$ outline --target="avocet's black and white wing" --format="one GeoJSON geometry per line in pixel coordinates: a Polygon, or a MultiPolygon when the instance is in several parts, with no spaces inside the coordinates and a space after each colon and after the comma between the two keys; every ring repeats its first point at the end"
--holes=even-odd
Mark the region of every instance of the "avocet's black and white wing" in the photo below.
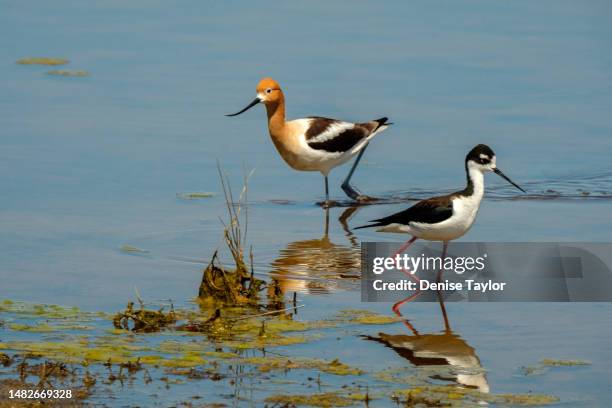
{"type": "Polygon", "coordinates": [[[305,134],[305,139],[308,146],[312,149],[328,153],[343,153],[348,152],[373,137],[376,133],[389,125],[387,117],[364,123],[352,123],[321,117],[311,117],[306,119],[310,122],[305,134]]]}
{"type": "Polygon", "coordinates": [[[412,222],[416,223],[433,224],[440,223],[452,217],[453,211],[452,196],[448,195],[423,200],[419,202],[407,209],[386,217],[369,221],[371,224],[356,227],[355,229],[375,227],[382,227],[395,224],[407,226],[412,222]]]}

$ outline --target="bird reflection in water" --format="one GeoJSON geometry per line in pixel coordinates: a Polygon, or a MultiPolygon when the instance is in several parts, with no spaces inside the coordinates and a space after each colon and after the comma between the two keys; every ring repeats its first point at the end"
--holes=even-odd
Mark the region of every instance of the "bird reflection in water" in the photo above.
{"type": "Polygon", "coordinates": [[[353,287],[358,284],[360,276],[360,243],[348,228],[346,221],[358,210],[358,206],[345,209],[339,219],[348,242],[344,244],[338,244],[331,241],[329,235],[329,209],[325,209],[324,232],[321,238],[290,242],[286,248],[281,250],[278,258],[272,262],[273,269],[270,274],[278,280],[283,292],[329,293],[343,286],[353,287]]]}
{"type": "Polygon", "coordinates": [[[412,335],[379,333],[379,337],[366,336],[366,339],[379,342],[394,350],[397,354],[406,359],[416,366],[450,366],[452,374],[444,372],[444,376],[440,375],[431,376],[432,379],[450,381],[465,387],[475,389],[483,393],[490,393],[490,388],[486,376],[474,348],[451,330],[443,299],[438,292],[438,296],[445,327],[442,333],[423,334],[418,332],[408,320],[403,321],[412,334],[412,335]]]}

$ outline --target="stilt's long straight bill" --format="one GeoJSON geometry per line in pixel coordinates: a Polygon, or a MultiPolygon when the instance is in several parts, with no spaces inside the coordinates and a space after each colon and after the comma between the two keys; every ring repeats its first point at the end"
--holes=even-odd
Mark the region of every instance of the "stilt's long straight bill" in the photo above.
{"type": "Polygon", "coordinates": [[[526,193],[526,191],[517,184],[514,182],[507,176],[498,168],[496,168],[492,171],[507,181],[522,192],[526,193]]]}

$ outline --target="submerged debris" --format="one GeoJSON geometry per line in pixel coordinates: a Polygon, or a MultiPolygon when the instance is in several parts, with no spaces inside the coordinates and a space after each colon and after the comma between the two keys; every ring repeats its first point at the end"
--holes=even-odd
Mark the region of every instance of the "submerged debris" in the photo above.
{"type": "Polygon", "coordinates": [[[90,75],[88,71],[82,70],[49,70],[51,71],[47,71],[47,75],[55,76],[72,77],[86,77],[90,75]]]}
{"type": "Polygon", "coordinates": [[[190,200],[205,198],[210,198],[215,196],[215,194],[210,192],[186,192],[184,193],[178,193],[176,194],[177,198],[181,199],[190,200]]]}

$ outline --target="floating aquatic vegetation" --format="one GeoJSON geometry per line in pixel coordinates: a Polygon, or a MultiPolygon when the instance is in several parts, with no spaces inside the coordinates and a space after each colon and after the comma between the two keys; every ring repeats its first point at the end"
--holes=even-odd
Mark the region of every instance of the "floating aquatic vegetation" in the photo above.
{"type": "Polygon", "coordinates": [[[326,392],[326,393],[295,395],[286,395],[282,394],[269,396],[264,400],[268,403],[276,404],[283,407],[291,407],[303,405],[318,407],[345,407],[354,405],[356,400],[343,396],[336,392],[326,392]]]}
{"type": "Polygon", "coordinates": [[[491,401],[493,403],[502,404],[506,404],[512,406],[538,406],[554,404],[560,400],[558,398],[550,395],[540,394],[534,394],[530,393],[528,394],[501,394],[493,395],[491,401]]]}
{"type": "Polygon", "coordinates": [[[30,57],[26,58],[20,59],[15,63],[23,65],[47,65],[51,66],[64,65],[69,63],[69,60],[61,58],[43,57],[30,57]]]}
{"type": "MultiPolygon", "coordinates": [[[[448,407],[454,405],[450,402],[445,402],[437,396],[424,394],[421,388],[413,388],[415,389],[396,391],[394,392],[391,398],[398,403],[400,403],[407,407],[414,407],[418,406],[431,407],[448,407]]],[[[459,399],[463,397],[459,394],[453,394],[451,399],[457,399],[455,395],[459,395],[459,399]]]]}
{"type": "Polygon", "coordinates": [[[229,359],[236,358],[240,357],[239,354],[230,352],[212,351],[208,351],[203,353],[203,355],[209,357],[219,359],[229,359]]]}
{"type": "Polygon", "coordinates": [[[546,358],[541,361],[542,365],[549,366],[580,366],[591,365],[591,361],[581,360],[566,360],[552,359],[546,358]]]}
{"type": "Polygon", "coordinates": [[[553,404],[559,401],[557,397],[541,394],[511,394],[507,393],[503,394],[493,394],[483,393],[473,389],[460,387],[453,385],[442,386],[438,385],[424,385],[404,390],[396,390],[393,394],[392,399],[407,406],[413,406],[442,407],[440,406],[453,407],[474,406],[489,404],[517,406],[537,406],[553,404]]]}
{"type": "MultiPolygon", "coordinates": [[[[114,318],[120,328],[84,333],[60,333],[59,327],[72,327],[73,320],[103,318],[91,323],[98,330],[97,322],[109,327],[110,315],[86,312],[54,305],[33,305],[22,302],[0,301],[1,310],[9,312],[5,331],[29,331],[33,328],[53,329],[53,334],[43,336],[44,341],[0,341],[0,367],[26,377],[39,376],[59,387],[57,381],[67,381],[86,396],[100,388],[96,384],[108,385],[116,382],[132,381],[137,372],[144,382],[161,381],[166,386],[183,383],[189,380],[203,380],[218,381],[224,378],[234,378],[232,367],[249,367],[245,375],[268,381],[281,381],[285,371],[293,370],[309,379],[295,382],[294,387],[320,385],[323,374],[349,378],[353,385],[377,380],[378,393],[372,398],[365,387],[346,385],[336,391],[305,394],[268,396],[267,404],[296,404],[316,406],[343,406],[368,404],[374,398],[387,398],[394,389],[408,387],[394,392],[395,403],[411,406],[474,406],[485,403],[497,406],[534,406],[554,403],[559,400],[553,396],[537,394],[489,394],[453,385],[431,385],[433,376],[439,379],[451,378],[453,373],[449,366],[405,367],[370,374],[337,359],[326,360],[299,356],[283,356],[273,353],[263,354],[253,350],[307,342],[325,334],[325,329],[344,325],[393,323],[387,317],[366,311],[345,310],[328,321],[299,321],[294,318],[295,307],[267,310],[260,305],[221,305],[216,301],[198,303],[199,308],[148,310],[138,295],[140,310],[132,304],[114,318]],[[141,327],[155,327],[156,333],[144,335],[133,331],[136,326],[133,316],[144,322],[141,327]],[[196,332],[187,331],[187,327],[198,328],[196,332]],[[123,318],[128,320],[126,331],[123,318]]],[[[541,363],[541,367],[576,364],[582,360],[547,360],[541,363]]],[[[26,333],[25,339],[34,336],[26,333]]]]}
{"type": "Polygon", "coordinates": [[[203,359],[199,353],[195,352],[189,352],[175,358],[165,359],[159,363],[166,367],[194,367],[203,365],[207,364],[207,360],[203,359]]]}
{"type": "Polygon", "coordinates": [[[303,332],[332,326],[329,322],[322,321],[302,322],[293,320],[292,314],[278,314],[283,311],[271,311],[259,314],[253,314],[250,308],[230,308],[228,309],[216,309],[212,316],[204,319],[196,317],[184,325],[177,326],[175,330],[204,333],[219,346],[240,350],[249,349],[260,349],[270,347],[285,346],[307,342],[318,338],[319,334],[303,335],[285,335],[291,332],[303,332]]]}
{"type": "Polygon", "coordinates": [[[46,71],[47,75],[55,76],[72,77],[86,77],[90,75],[88,71],[82,70],[49,70],[51,71],[46,71]]]}
{"type": "Polygon", "coordinates": [[[134,246],[128,245],[126,244],[121,247],[121,251],[131,253],[143,253],[141,254],[149,253],[149,251],[144,249],[139,248],[134,246]]]}
{"type": "Polygon", "coordinates": [[[552,367],[563,367],[580,366],[584,366],[591,365],[591,361],[581,360],[566,360],[545,358],[541,361],[539,365],[529,366],[524,366],[519,368],[520,372],[525,376],[540,375],[545,373],[552,367]]]}
{"type": "Polygon", "coordinates": [[[128,347],[117,344],[99,345],[92,345],[85,341],[62,341],[52,342],[42,341],[38,342],[34,341],[16,341],[0,343],[0,349],[12,350],[20,352],[24,352],[33,357],[40,357],[71,364],[76,364],[96,362],[100,362],[104,363],[110,361],[116,363],[128,362],[134,358],[133,353],[136,349],[132,349],[128,347]]]}
{"type": "Polygon", "coordinates": [[[521,373],[525,376],[541,375],[547,371],[545,367],[539,366],[523,366],[519,369],[521,373]]]}
{"type": "Polygon", "coordinates": [[[166,373],[173,375],[181,376],[185,376],[187,378],[200,380],[205,379],[209,379],[213,381],[218,381],[223,379],[227,377],[226,375],[220,373],[213,369],[205,369],[205,370],[193,368],[187,368],[189,369],[181,368],[170,368],[166,370],[166,373]]]}
{"type": "Polygon", "coordinates": [[[391,324],[396,323],[402,321],[402,319],[396,316],[384,315],[379,314],[366,310],[341,310],[337,315],[337,319],[344,322],[354,324],[361,324],[376,325],[391,324]]]}
{"type": "Polygon", "coordinates": [[[67,307],[51,304],[34,304],[26,302],[7,300],[0,301],[0,312],[11,313],[22,317],[48,319],[81,320],[88,320],[95,317],[106,317],[106,314],[102,312],[84,312],[76,307],[67,307]]]}
{"type": "Polygon", "coordinates": [[[16,331],[35,332],[39,333],[50,332],[57,330],[46,323],[42,323],[34,325],[20,324],[15,323],[8,325],[9,329],[16,331]]]}
{"type": "Polygon", "coordinates": [[[268,356],[266,357],[253,357],[243,358],[239,360],[241,364],[249,364],[257,366],[259,371],[266,372],[278,370],[303,369],[307,369],[316,370],[327,373],[341,376],[352,375],[361,375],[365,373],[357,368],[351,367],[341,362],[337,359],[330,361],[318,359],[276,357],[268,356]]]}
{"type": "Polygon", "coordinates": [[[316,336],[287,336],[276,335],[272,336],[268,336],[255,338],[223,341],[221,344],[226,347],[242,350],[249,349],[262,349],[271,347],[288,346],[297,344],[306,343],[317,338],[316,336]]]}
{"type": "Polygon", "coordinates": [[[181,199],[190,200],[206,198],[210,198],[215,196],[215,194],[210,192],[186,192],[184,193],[178,193],[176,194],[177,198],[181,199]]]}

